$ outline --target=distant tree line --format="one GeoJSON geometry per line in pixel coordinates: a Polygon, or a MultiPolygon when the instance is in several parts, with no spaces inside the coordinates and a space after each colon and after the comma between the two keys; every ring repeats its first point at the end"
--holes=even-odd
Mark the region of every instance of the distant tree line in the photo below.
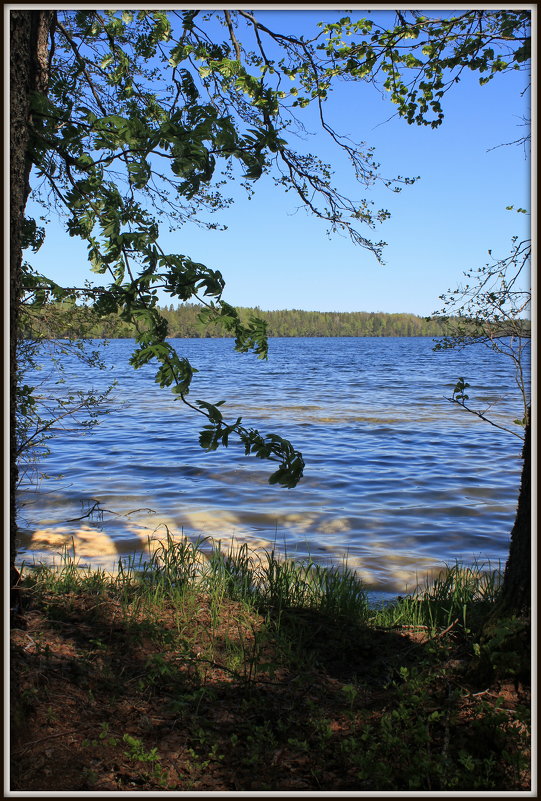
{"type": "Polygon", "coordinates": [[[394,314],[379,312],[327,312],[305,311],[297,309],[261,312],[257,309],[241,310],[241,314],[257,315],[267,322],[269,337],[328,337],[395,336],[437,336],[443,333],[444,327],[440,322],[411,314],[403,313],[394,314]]]}
{"type": "MultiPolygon", "coordinates": [[[[269,337],[352,337],[377,336],[410,337],[415,336],[444,337],[449,332],[453,319],[440,317],[423,317],[407,313],[363,312],[323,312],[292,309],[272,311],[263,311],[258,308],[240,307],[238,311],[243,322],[247,322],[254,316],[266,322],[269,337]]],[[[134,337],[136,332],[132,323],[122,319],[118,313],[99,317],[90,307],[77,305],[69,300],[62,303],[52,303],[41,309],[39,316],[31,321],[32,334],[51,339],[105,338],[109,339],[134,337]]],[[[215,322],[204,322],[200,318],[203,307],[198,304],[185,303],[175,308],[172,304],[159,310],[168,323],[168,336],[172,338],[213,338],[233,335],[215,322]]]]}

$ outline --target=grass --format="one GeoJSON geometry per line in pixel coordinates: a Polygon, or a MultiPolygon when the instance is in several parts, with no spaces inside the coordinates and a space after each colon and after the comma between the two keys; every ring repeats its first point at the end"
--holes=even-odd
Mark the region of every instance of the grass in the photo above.
{"type": "Polygon", "coordinates": [[[457,562],[452,566],[446,566],[432,582],[427,580],[424,587],[419,587],[411,594],[404,597],[399,597],[398,601],[380,610],[378,616],[380,625],[392,626],[397,625],[423,626],[433,631],[438,628],[450,626],[456,621],[466,630],[470,627],[478,628],[492,607],[496,600],[502,577],[501,568],[495,569],[488,565],[464,566],[457,562]]]}
{"type": "MultiPolygon", "coordinates": [[[[483,644],[478,632],[497,595],[500,571],[456,565],[443,569],[436,582],[380,608],[370,608],[362,582],[352,570],[281,557],[274,551],[255,553],[245,545],[224,549],[214,540],[174,540],[168,533],[145,564],[133,558],[122,562],[116,575],[80,567],[72,552],[65,551],[59,565],[26,567],[23,571],[24,626],[12,629],[12,790],[37,791],[244,791],[525,790],[529,788],[529,685],[521,655],[505,652],[506,630],[503,625],[483,644]]],[[[516,641],[519,623],[511,624],[516,641]]]]}

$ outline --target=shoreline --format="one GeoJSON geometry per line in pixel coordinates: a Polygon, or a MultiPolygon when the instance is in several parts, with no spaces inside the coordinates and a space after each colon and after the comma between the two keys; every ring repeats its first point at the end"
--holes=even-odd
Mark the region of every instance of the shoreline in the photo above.
{"type": "Polygon", "coordinates": [[[379,589],[377,584],[366,582],[346,557],[332,556],[321,560],[310,556],[297,556],[277,547],[275,541],[270,549],[260,545],[233,537],[227,539],[208,536],[189,536],[183,533],[170,534],[169,529],[164,537],[148,536],[146,545],[134,550],[111,554],[78,554],[73,535],[70,544],[65,543],[56,551],[39,549],[17,553],[15,565],[20,571],[47,568],[59,571],[68,563],[82,574],[99,574],[113,580],[125,571],[143,574],[152,563],[156,552],[185,543],[195,553],[195,568],[201,579],[216,553],[230,560],[237,558],[240,554],[249,559],[255,574],[260,570],[270,555],[280,563],[290,563],[299,567],[353,575],[358,582],[369,606],[373,609],[398,602],[405,597],[416,597],[427,592],[447,573],[457,568],[472,569],[481,574],[503,576],[501,562],[496,569],[488,560],[480,563],[475,559],[466,565],[456,558],[453,566],[443,562],[425,571],[421,579],[417,571],[415,585],[392,589],[379,589]]]}

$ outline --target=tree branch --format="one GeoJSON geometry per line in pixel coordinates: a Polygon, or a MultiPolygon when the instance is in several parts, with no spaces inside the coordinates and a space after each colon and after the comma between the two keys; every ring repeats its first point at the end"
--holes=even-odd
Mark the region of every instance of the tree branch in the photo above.
{"type": "Polygon", "coordinates": [[[517,437],[522,440],[524,440],[524,436],[511,429],[496,423],[492,420],[487,417],[480,411],[474,410],[467,406],[464,401],[460,401],[455,398],[451,398],[445,397],[446,400],[459,406],[467,411],[472,414],[489,423],[493,426],[501,430],[503,430],[517,437]]]}
{"type": "Polygon", "coordinates": [[[228,10],[224,10],[225,17],[231,40],[234,46],[238,62],[240,62],[242,57],[239,43],[235,35],[232,22],[230,13],[228,10]]]}

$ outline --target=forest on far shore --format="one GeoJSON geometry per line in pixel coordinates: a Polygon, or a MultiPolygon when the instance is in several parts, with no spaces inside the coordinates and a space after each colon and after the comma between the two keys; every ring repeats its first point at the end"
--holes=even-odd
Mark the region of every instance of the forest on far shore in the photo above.
{"type": "MultiPolygon", "coordinates": [[[[440,337],[449,332],[449,323],[443,318],[428,318],[406,313],[362,312],[323,312],[292,309],[271,311],[263,311],[259,308],[239,307],[239,311],[243,323],[256,316],[267,323],[267,333],[269,337],[340,337],[389,336],[396,337],[427,336],[440,337]]],[[[91,308],[64,301],[63,303],[49,304],[35,316],[30,312],[23,328],[23,337],[32,338],[37,335],[48,338],[133,338],[136,332],[133,324],[124,320],[117,312],[100,317],[91,308]]],[[[170,338],[201,338],[233,336],[218,323],[204,323],[198,318],[205,307],[198,304],[184,303],[175,308],[173,304],[158,308],[168,324],[170,338]]]]}

